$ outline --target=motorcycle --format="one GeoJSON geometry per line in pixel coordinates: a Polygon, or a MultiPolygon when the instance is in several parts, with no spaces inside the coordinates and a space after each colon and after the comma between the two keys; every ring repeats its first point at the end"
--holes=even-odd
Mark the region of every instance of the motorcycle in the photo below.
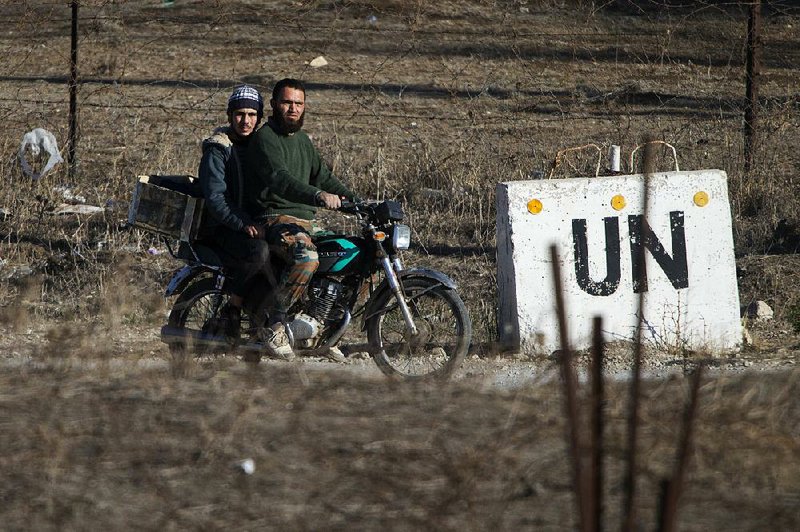
{"type": "MultiPolygon", "coordinates": [[[[449,377],[462,364],[470,345],[472,332],[470,317],[453,281],[443,273],[427,268],[404,268],[399,253],[410,248],[411,232],[409,226],[401,223],[405,215],[399,202],[389,200],[378,202],[345,202],[339,210],[355,217],[361,228],[361,235],[333,234],[312,235],[319,257],[319,267],[309,284],[307,296],[292,308],[285,323],[287,335],[295,353],[299,355],[323,354],[338,346],[356,319],[360,320],[362,333],[366,331],[367,343],[342,345],[340,350],[345,356],[367,351],[385,376],[412,380],[449,377]]],[[[160,336],[174,354],[190,351],[200,354],[231,351],[232,343],[218,329],[219,314],[229,297],[229,273],[212,250],[202,244],[183,242],[175,256],[187,263],[174,274],[165,291],[165,297],[177,296],[160,336]]],[[[266,282],[250,290],[243,303],[241,338],[232,345],[248,361],[257,363],[267,353],[260,339],[268,318],[265,302],[272,292],[266,282]]],[[[273,268],[277,276],[284,263],[273,253],[273,268]]]]}

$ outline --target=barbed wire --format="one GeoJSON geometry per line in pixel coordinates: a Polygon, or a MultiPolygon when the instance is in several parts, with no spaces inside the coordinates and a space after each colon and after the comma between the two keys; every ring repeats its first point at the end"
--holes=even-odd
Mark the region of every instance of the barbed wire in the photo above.
{"type": "MultiPolygon", "coordinates": [[[[205,113],[219,105],[220,94],[240,82],[234,79],[179,80],[180,60],[173,61],[161,74],[161,79],[130,79],[124,66],[114,72],[116,56],[123,63],[145,52],[152,54],[164,37],[208,39],[217,24],[223,29],[217,41],[226,38],[224,53],[234,56],[268,48],[252,38],[252,28],[263,28],[264,34],[278,40],[282,34],[293,34],[292,48],[344,54],[331,49],[383,36],[389,44],[375,53],[386,57],[360,74],[362,80],[379,79],[386,63],[400,58],[412,61],[423,54],[436,55],[436,49],[421,46],[448,45],[442,53],[442,67],[447,68],[445,53],[479,61],[484,54],[496,60],[545,61],[556,59],[560,64],[617,61],[613,54],[622,54],[622,64],[662,66],[666,63],[691,64],[692,54],[680,54],[681,39],[666,31],[653,31],[649,24],[675,15],[668,27],[683,31],[681,22],[704,10],[732,11],[750,6],[750,2],[683,1],[600,2],[580,16],[584,22],[606,9],[623,7],[643,14],[611,29],[589,22],[570,28],[526,28],[518,24],[498,24],[496,31],[481,30],[465,16],[461,25],[445,26],[438,15],[420,21],[418,14],[436,13],[435,3],[421,0],[416,14],[411,6],[405,16],[387,13],[369,9],[347,9],[334,2],[331,9],[314,8],[319,2],[300,2],[293,22],[281,10],[263,11],[242,8],[242,2],[201,1],[183,5],[178,0],[169,8],[161,8],[158,3],[122,2],[115,0],[82,1],[79,19],[81,58],[98,51],[114,56],[109,60],[94,58],[94,67],[106,60],[110,75],[105,78],[83,74],[79,63],[79,106],[89,109],[161,110],[175,115],[205,113]],[[171,87],[174,98],[191,90],[203,97],[191,105],[164,103],[165,97],[121,93],[108,103],[92,101],[97,90],[131,87],[171,87]],[[233,23],[245,27],[243,44],[231,38],[233,23]],[[375,12],[383,18],[371,23],[369,12],[375,12]],[[593,48],[598,39],[609,43],[593,48]],[[107,32],[104,23],[115,25],[107,32]]],[[[63,99],[31,95],[30,83],[41,80],[53,86],[67,81],[69,50],[54,44],[47,50],[59,59],[39,67],[42,54],[36,47],[68,34],[69,0],[3,3],[3,7],[13,6],[0,22],[0,45],[15,51],[0,59],[0,82],[10,87],[27,87],[25,96],[0,95],[7,118],[17,106],[42,107],[66,105],[66,90],[63,99]],[[51,75],[61,63],[63,78],[51,75]]],[[[545,88],[534,93],[512,86],[504,87],[502,80],[469,81],[467,88],[449,89],[445,83],[432,84],[433,90],[417,91],[416,96],[470,100],[486,96],[512,102],[517,98],[551,98],[552,108],[519,105],[515,116],[482,117],[482,122],[495,123],[536,115],[539,121],[568,122],[608,117],[614,110],[562,111],[561,102],[570,98],[595,105],[614,100],[616,88],[595,90],[588,80],[566,78],[566,89],[561,95],[548,95],[545,88]],[[588,85],[591,94],[582,94],[588,85]]],[[[730,22],[724,37],[707,41],[702,51],[709,68],[720,67],[720,88],[741,68],[745,19],[726,15],[730,22]]],[[[468,125],[474,118],[420,112],[370,109],[370,115],[379,119],[396,120],[426,119],[468,125]]],[[[716,109],[704,111],[702,101],[689,112],[714,112],[720,116],[737,113],[736,102],[729,97],[707,105],[716,109]]],[[[655,95],[653,109],[676,112],[676,99],[692,100],[696,95],[655,95]]],[[[348,83],[344,90],[366,94],[382,94],[381,82],[348,83]]],[[[508,12],[503,17],[534,17],[552,12],[541,4],[536,10],[508,12]]],[[[314,110],[314,115],[338,119],[352,118],[360,113],[314,110]]],[[[796,53],[785,47],[773,55],[789,69],[796,53]]],[[[800,11],[784,2],[765,2],[778,13],[800,11]]],[[[468,80],[456,67],[446,81],[455,87],[468,80]]],[[[403,81],[387,85],[387,92],[407,93],[403,81]]],[[[536,74],[522,71],[518,76],[536,84],[536,74]]],[[[334,82],[320,88],[339,90],[334,82]]],[[[782,101],[790,101],[798,95],[787,94],[782,101]]],[[[632,93],[648,93],[644,86],[632,93]]],[[[263,84],[272,80],[256,77],[263,84]]],[[[522,8],[525,3],[508,5],[522,8]]],[[[371,48],[363,44],[365,54],[371,48]]]]}

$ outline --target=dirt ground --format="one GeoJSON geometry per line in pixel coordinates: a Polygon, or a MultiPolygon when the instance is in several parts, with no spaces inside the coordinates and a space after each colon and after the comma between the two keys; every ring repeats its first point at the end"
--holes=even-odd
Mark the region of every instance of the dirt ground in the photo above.
{"type": "MultiPolygon", "coordinates": [[[[78,174],[70,176],[65,165],[36,183],[21,175],[16,156],[22,134],[37,126],[54,131],[66,156],[70,25],[69,3],[44,1],[2,3],[0,27],[0,175],[0,497],[0,523],[7,530],[88,529],[565,530],[577,526],[565,435],[563,395],[554,360],[496,351],[495,183],[553,172],[555,177],[591,175],[597,159],[591,148],[554,166],[559,149],[620,144],[626,153],[648,136],[676,145],[682,169],[721,168],[728,173],[741,304],[763,299],[775,311],[772,320],[746,322],[750,340],[738,354],[702,360],[690,353],[649,352],[645,358],[637,510],[640,529],[655,529],[658,488],[674,464],[690,374],[699,361],[710,365],[700,392],[700,410],[679,520],[681,530],[800,530],[800,412],[798,408],[800,299],[797,173],[800,169],[798,91],[800,12],[792,2],[765,2],[761,146],[750,175],[743,173],[742,139],[746,7],[722,2],[400,1],[267,1],[81,2],[78,174]],[[176,265],[156,238],[124,228],[133,180],[141,173],[196,173],[200,140],[222,121],[226,95],[238,82],[254,83],[267,94],[273,82],[287,76],[303,78],[309,86],[308,130],[333,168],[365,196],[400,198],[410,214],[414,243],[406,263],[441,269],[458,282],[475,326],[474,348],[454,381],[440,385],[409,385],[385,381],[368,358],[337,364],[315,360],[247,366],[231,355],[197,360],[180,368],[157,338],[167,307],[160,294],[176,265]],[[105,210],[94,216],[52,214],[65,199],[62,186],[105,210]],[[320,55],[329,63],[316,69],[309,63],[320,55]]],[[[617,346],[607,352],[608,384],[605,528],[618,528],[622,500],[630,346],[617,346]]],[[[665,169],[675,164],[666,152],[657,161],[665,169]]]]}

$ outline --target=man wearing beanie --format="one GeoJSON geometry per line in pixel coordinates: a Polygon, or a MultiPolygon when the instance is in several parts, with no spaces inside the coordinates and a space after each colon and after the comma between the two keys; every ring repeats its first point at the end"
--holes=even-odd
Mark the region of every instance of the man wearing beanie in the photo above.
{"type": "Polygon", "coordinates": [[[222,252],[224,262],[233,266],[232,293],[228,303],[222,308],[220,327],[233,344],[239,339],[242,302],[249,282],[260,274],[268,282],[275,284],[270,266],[268,245],[264,239],[264,228],[253,219],[245,209],[245,178],[243,170],[247,146],[263,115],[263,99],[255,88],[244,85],[234,89],[228,100],[227,111],[228,125],[219,127],[202,144],[203,153],[198,172],[199,180],[205,200],[206,212],[201,238],[215,249],[222,252]]]}
{"type": "Polygon", "coordinates": [[[270,309],[270,337],[266,338],[266,346],[278,356],[292,352],[282,323],[293,304],[305,295],[308,284],[319,265],[317,251],[311,239],[312,223],[318,206],[334,209],[341,207],[341,197],[354,199],[354,193],[333,175],[302,128],[305,114],[305,87],[299,80],[287,78],[275,84],[270,102],[273,111],[267,123],[257,131],[249,145],[247,163],[245,167],[248,191],[246,196],[252,203],[251,212],[265,212],[263,218],[269,243],[282,249],[289,264],[279,280],[275,301],[270,309]]]}

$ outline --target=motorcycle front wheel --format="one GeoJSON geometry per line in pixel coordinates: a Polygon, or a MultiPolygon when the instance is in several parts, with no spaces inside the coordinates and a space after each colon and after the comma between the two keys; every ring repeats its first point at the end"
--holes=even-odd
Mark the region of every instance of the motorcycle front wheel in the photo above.
{"type": "Polygon", "coordinates": [[[409,331],[400,308],[393,293],[387,289],[378,294],[373,309],[377,309],[368,317],[366,326],[373,359],[385,375],[410,380],[435,379],[446,379],[461,365],[468,351],[471,338],[471,322],[466,307],[456,291],[431,278],[420,277],[403,281],[403,293],[418,332],[413,336],[409,331]]]}

